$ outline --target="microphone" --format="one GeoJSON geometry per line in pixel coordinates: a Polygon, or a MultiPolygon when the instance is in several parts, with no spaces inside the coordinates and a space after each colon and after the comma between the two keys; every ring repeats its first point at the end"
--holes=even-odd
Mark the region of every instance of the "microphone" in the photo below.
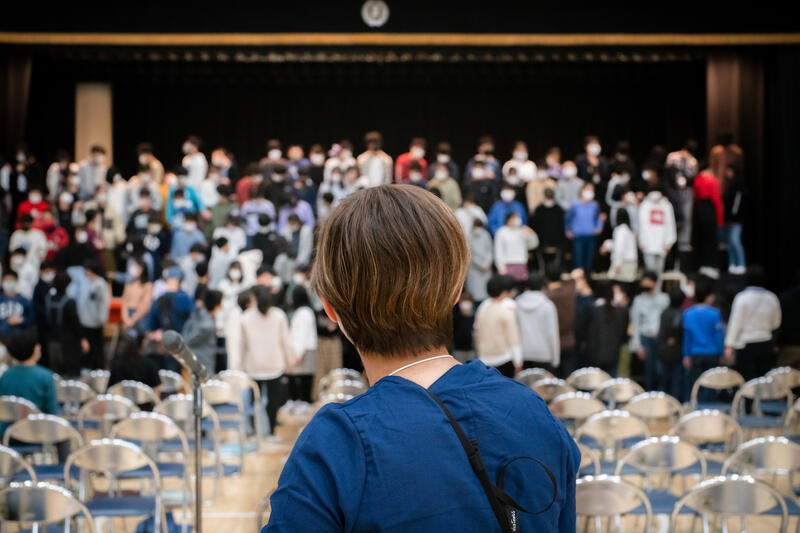
{"type": "Polygon", "coordinates": [[[171,330],[166,330],[162,336],[162,343],[166,351],[174,357],[188,370],[192,373],[199,382],[203,382],[209,379],[208,371],[203,364],[199,362],[195,355],[187,348],[181,335],[175,331],[171,330]]]}

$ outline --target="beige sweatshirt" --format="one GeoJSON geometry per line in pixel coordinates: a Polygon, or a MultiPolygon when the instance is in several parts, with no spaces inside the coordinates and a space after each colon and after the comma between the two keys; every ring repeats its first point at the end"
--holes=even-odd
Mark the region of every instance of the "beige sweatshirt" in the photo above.
{"type": "Polygon", "coordinates": [[[271,307],[265,316],[261,314],[255,306],[244,312],[241,321],[241,369],[247,373],[251,378],[259,380],[273,379],[281,376],[296,357],[292,347],[289,323],[286,314],[280,309],[276,307],[271,307]]]}
{"type": "Polygon", "coordinates": [[[474,326],[475,330],[475,341],[478,357],[489,366],[499,366],[511,361],[517,366],[522,366],[522,352],[514,302],[509,300],[497,301],[493,299],[488,299],[481,304],[476,313],[474,326]]]}

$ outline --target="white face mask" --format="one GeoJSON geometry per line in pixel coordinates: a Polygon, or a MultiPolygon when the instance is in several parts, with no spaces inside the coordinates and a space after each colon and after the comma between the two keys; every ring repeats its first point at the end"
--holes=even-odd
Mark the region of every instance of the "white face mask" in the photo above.
{"type": "Polygon", "coordinates": [[[185,142],[182,146],[182,152],[185,154],[189,154],[191,150],[191,144],[187,142],[185,142]]]}
{"type": "Polygon", "coordinates": [[[519,217],[515,217],[510,220],[511,224],[511,227],[517,228],[521,227],[522,223],[521,219],[519,217]]]}
{"type": "Polygon", "coordinates": [[[77,242],[82,244],[87,242],[88,238],[88,234],[85,232],[79,232],[75,234],[76,243],[77,242]]]}
{"type": "Polygon", "coordinates": [[[143,154],[138,157],[139,164],[143,166],[148,165],[149,161],[147,155],[146,155],[143,154]]]}
{"type": "Polygon", "coordinates": [[[324,164],[325,160],[325,158],[324,154],[316,152],[317,153],[314,153],[310,154],[309,159],[312,164],[316,166],[320,166],[324,164]]]}
{"type": "Polygon", "coordinates": [[[135,265],[132,265],[128,270],[128,274],[131,279],[138,279],[141,273],[139,267],[135,265]]]}
{"type": "Polygon", "coordinates": [[[502,200],[507,203],[512,201],[515,199],[516,195],[514,191],[506,189],[507,190],[502,190],[500,194],[502,200]]]}
{"type": "Polygon", "coordinates": [[[38,204],[42,201],[42,197],[41,194],[35,193],[29,195],[29,201],[34,204],[38,204]]]}
{"type": "Polygon", "coordinates": [[[442,153],[441,153],[437,155],[437,162],[441,163],[442,164],[448,164],[451,158],[450,155],[442,153]]]}
{"type": "Polygon", "coordinates": [[[52,283],[55,277],[55,272],[51,271],[46,271],[41,274],[41,278],[44,282],[49,284],[52,283]]]}
{"type": "Polygon", "coordinates": [[[280,159],[282,155],[282,151],[279,149],[272,149],[268,151],[267,155],[269,159],[273,159],[275,160],[280,159]]]}
{"type": "Polygon", "coordinates": [[[106,160],[106,156],[102,154],[100,154],[96,156],[95,155],[94,160],[95,164],[100,165],[104,164],[106,160]]]}
{"type": "Polygon", "coordinates": [[[623,197],[623,201],[629,204],[634,204],[636,199],[635,194],[632,192],[627,192],[623,197]]]}
{"type": "Polygon", "coordinates": [[[642,176],[643,180],[649,182],[653,177],[653,175],[652,171],[648,170],[646,170],[642,172],[642,176]]]}
{"type": "Polygon", "coordinates": [[[411,155],[413,159],[419,159],[423,158],[425,154],[425,150],[419,147],[415,147],[411,149],[411,155]]]}
{"type": "Polygon", "coordinates": [[[151,175],[148,173],[143,173],[139,175],[141,180],[143,183],[148,184],[151,180],[151,175]]]}
{"type": "Polygon", "coordinates": [[[16,160],[20,163],[24,163],[26,162],[26,158],[25,154],[20,152],[21,153],[17,153],[16,160]]]}
{"type": "Polygon", "coordinates": [[[17,272],[23,267],[25,262],[25,258],[21,256],[15,256],[15,257],[11,259],[10,264],[11,268],[16,272],[17,272]]]}
{"type": "Polygon", "coordinates": [[[192,222],[185,222],[183,228],[184,226],[184,231],[190,233],[194,232],[197,228],[197,227],[196,223],[192,222]]]}
{"type": "Polygon", "coordinates": [[[551,199],[546,199],[543,201],[543,205],[547,207],[552,207],[555,205],[555,201],[551,199]]]}
{"type": "Polygon", "coordinates": [[[105,203],[107,199],[107,195],[104,193],[98,193],[96,197],[96,199],[99,203],[103,204],[105,203]]]}
{"type": "Polygon", "coordinates": [[[539,179],[547,179],[549,176],[547,169],[539,169],[538,168],[536,177],[539,179]]]}
{"type": "Polygon", "coordinates": [[[518,150],[513,153],[513,157],[518,161],[526,161],[528,158],[528,154],[527,152],[522,150],[518,150]]]}
{"type": "Polygon", "coordinates": [[[422,178],[422,176],[420,172],[415,171],[409,173],[409,177],[410,181],[415,182],[420,182],[422,178]]]}
{"type": "Polygon", "coordinates": [[[473,303],[470,301],[463,301],[459,303],[459,307],[462,314],[467,315],[471,314],[473,311],[473,303]]]}
{"type": "Polygon", "coordinates": [[[172,175],[168,177],[166,181],[167,185],[169,188],[173,188],[177,186],[178,184],[178,180],[177,176],[172,175]]]}
{"type": "Polygon", "coordinates": [[[302,274],[294,274],[292,278],[294,284],[297,285],[303,285],[305,282],[305,276],[302,274]]]}
{"type": "Polygon", "coordinates": [[[69,179],[69,184],[73,186],[80,186],[81,180],[79,176],[71,176],[69,179]]]}
{"type": "Polygon", "coordinates": [[[506,182],[511,185],[516,186],[520,183],[520,179],[518,175],[514,174],[509,174],[506,179],[506,182]]]}
{"type": "Polygon", "coordinates": [[[573,166],[568,166],[563,168],[562,172],[565,178],[573,178],[577,176],[577,168],[573,166]]]}
{"type": "Polygon", "coordinates": [[[676,181],[678,186],[678,187],[682,188],[686,187],[687,181],[685,177],[681,175],[682,176],[678,176],[676,181]]]}
{"type": "Polygon", "coordinates": [[[587,151],[590,155],[597,156],[601,153],[601,145],[597,143],[592,143],[587,146],[587,151]]]}
{"type": "Polygon", "coordinates": [[[586,190],[581,193],[581,198],[582,196],[583,200],[588,202],[593,200],[594,198],[594,191],[590,190],[586,190]]]}
{"type": "Polygon", "coordinates": [[[282,286],[282,281],[280,277],[276,276],[275,275],[272,279],[271,284],[272,288],[279,291],[282,286]]]}
{"type": "Polygon", "coordinates": [[[446,170],[437,170],[434,175],[436,179],[443,179],[447,178],[449,174],[446,170]]]}
{"type": "Polygon", "coordinates": [[[485,176],[485,170],[480,168],[477,168],[472,170],[472,178],[475,179],[483,179],[485,176]]]}
{"type": "Polygon", "coordinates": [[[17,287],[17,282],[15,281],[10,280],[8,281],[3,281],[2,284],[3,292],[7,294],[12,293],[16,293],[17,287]]]}
{"type": "Polygon", "coordinates": [[[241,280],[242,276],[242,274],[241,270],[235,269],[229,271],[229,275],[230,277],[233,281],[237,281],[241,280]]]}
{"type": "Polygon", "coordinates": [[[352,152],[349,150],[342,150],[340,157],[343,160],[348,160],[352,158],[352,152]]]}

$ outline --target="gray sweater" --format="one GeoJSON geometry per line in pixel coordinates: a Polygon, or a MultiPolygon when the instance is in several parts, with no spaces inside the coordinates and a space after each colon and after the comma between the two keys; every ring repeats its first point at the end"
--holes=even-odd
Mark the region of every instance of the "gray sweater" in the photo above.
{"type": "Polygon", "coordinates": [[[632,334],[630,344],[630,351],[637,351],[641,346],[641,336],[652,337],[654,338],[658,336],[661,314],[669,305],[669,297],[663,292],[658,291],[653,294],[647,293],[642,293],[635,297],[630,312],[630,317],[632,328],[632,334]]]}
{"type": "Polygon", "coordinates": [[[81,325],[87,328],[100,328],[107,322],[109,313],[110,301],[110,294],[108,286],[105,279],[98,277],[93,280],[88,280],[86,291],[79,299],[79,316],[81,325]]]}

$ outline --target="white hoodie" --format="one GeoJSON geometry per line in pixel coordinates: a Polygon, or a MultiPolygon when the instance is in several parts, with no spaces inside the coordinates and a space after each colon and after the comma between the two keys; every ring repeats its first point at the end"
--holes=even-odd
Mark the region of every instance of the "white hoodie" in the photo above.
{"type": "Polygon", "coordinates": [[[672,247],[677,239],[675,216],[671,203],[660,192],[652,191],[645,198],[639,207],[639,246],[644,253],[665,255],[667,249],[672,247]]]}
{"type": "Polygon", "coordinates": [[[549,364],[557,368],[560,364],[560,348],[558,318],[555,305],[541,291],[526,291],[516,299],[516,312],[522,350],[523,360],[549,364]]]}

